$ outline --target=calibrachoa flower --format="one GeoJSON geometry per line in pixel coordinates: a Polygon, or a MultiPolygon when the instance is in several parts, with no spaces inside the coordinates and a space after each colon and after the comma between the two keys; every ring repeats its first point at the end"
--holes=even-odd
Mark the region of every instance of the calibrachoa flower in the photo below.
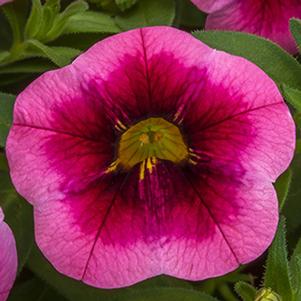
{"type": "Polygon", "coordinates": [[[297,49],[293,38],[289,29],[289,19],[293,17],[301,18],[301,0],[216,0],[191,0],[199,9],[211,14],[207,17],[206,25],[206,29],[219,29],[241,31],[260,35],[273,41],[279,44],[288,51],[292,53],[296,53],[297,49]]]}
{"type": "Polygon", "coordinates": [[[187,33],[168,27],[153,27],[129,31],[106,39],[96,44],[67,67],[46,73],[36,80],[18,96],[15,107],[13,124],[7,143],[7,152],[13,181],[19,192],[34,205],[36,240],[44,254],[60,272],[95,286],[108,288],[125,286],[159,274],[167,274],[186,279],[197,280],[224,274],[258,257],[269,245],[274,235],[278,219],[278,203],[272,183],[287,167],[292,157],[295,140],[295,128],[287,107],[272,80],[256,66],[244,59],[211,49],[187,33]]]}
{"type": "Polygon", "coordinates": [[[12,231],[4,221],[4,215],[0,207],[0,301],[3,301],[7,299],[9,292],[13,285],[16,276],[17,266],[17,257],[16,246],[12,231]]]}

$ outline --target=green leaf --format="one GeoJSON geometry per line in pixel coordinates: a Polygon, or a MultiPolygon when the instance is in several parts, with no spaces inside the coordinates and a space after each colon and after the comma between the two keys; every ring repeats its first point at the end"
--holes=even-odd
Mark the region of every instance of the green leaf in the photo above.
{"type": "Polygon", "coordinates": [[[0,170],[0,181],[1,185],[0,196],[0,204],[5,214],[5,219],[11,228],[14,234],[16,240],[19,264],[18,265],[18,270],[21,271],[30,253],[34,241],[33,226],[32,207],[16,193],[15,189],[14,189],[9,176],[8,171],[4,170],[0,170]]]}
{"type": "Polygon", "coordinates": [[[277,192],[279,204],[280,209],[282,209],[284,205],[287,198],[291,183],[292,179],[292,171],[293,170],[289,169],[286,171],[278,178],[276,183],[275,186],[277,192]]]}
{"type": "Polygon", "coordinates": [[[88,11],[89,12],[84,12],[80,14],[77,14],[69,18],[64,29],[63,34],[78,33],[116,33],[121,32],[119,28],[112,17],[104,13],[88,11]]]}
{"type": "Polygon", "coordinates": [[[55,21],[54,19],[53,25],[51,29],[46,35],[44,41],[47,42],[51,41],[57,38],[62,34],[69,19],[71,17],[77,14],[80,14],[86,11],[89,7],[87,3],[85,1],[81,0],[76,0],[78,1],[71,2],[63,12],[56,16],[55,21]]]}
{"type": "Polygon", "coordinates": [[[67,7],[61,14],[61,15],[63,18],[67,18],[79,13],[81,13],[87,10],[88,10],[89,6],[84,0],[76,0],[78,1],[71,2],[67,7]]]}
{"type": "Polygon", "coordinates": [[[12,122],[13,109],[15,97],[16,96],[4,93],[0,93],[0,146],[4,147],[5,146],[5,142],[12,122]]]}
{"type": "Polygon", "coordinates": [[[124,301],[128,300],[135,301],[157,300],[190,301],[196,300],[201,301],[217,301],[216,299],[199,292],[192,290],[191,284],[185,281],[166,276],[156,277],[130,287],[121,289],[113,289],[109,290],[103,289],[99,289],[86,285],[83,283],[67,277],[56,271],[35,246],[27,263],[27,265],[37,276],[50,285],[59,292],[66,298],[71,301],[100,301],[104,300],[109,301],[124,301]]]}
{"type": "Polygon", "coordinates": [[[128,9],[138,2],[138,0],[115,0],[116,5],[118,6],[120,10],[124,11],[124,10],[128,9]]]}
{"type": "Polygon", "coordinates": [[[290,19],[290,30],[292,34],[293,35],[297,45],[299,49],[300,52],[301,50],[301,20],[295,18],[291,18],[293,19],[290,19]]]}
{"type": "Polygon", "coordinates": [[[55,301],[66,301],[66,299],[57,293],[50,287],[37,278],[33,278],[33,279],[28,280],[19,284],[20,285],[15,285],[10,294],[8,301],[55,301]]]}
{"type": "Polygon", "coordinates": [[[291,273],[292,279],[292,283],[294,294],[294,301],[298,301],[301,300],[301,254],[297,255],[296,255],[292,261],[291,259],[290,266],[291,273]]]}
{"type": "Polygon", "coordinates": [[[301,298],[301,238],[300,238],[295,248],[290,260],[289,265],[291,274],[292,284],[294,291],[295,299],[293,300],[299,301],[301,298]]]}
{"type": "Polygon", "coordinates": [[[119,27],[124,30],[147,26],[162,25],[171,25],[174,19],[175,15],[175,4],[174,0],[140,0],[133,8],[118,16],[116,16],[116,22],[119,27]]]}
{"type": "Polygon", "coordinates": [[[25,28],[25,38],[28,39],[36,37],[40,29],[40,27],[43,22],[43,8],[40,0],[32,0],[32,5],[31,12],[26,25],[25,28]]]}
{"type": "Polygon", "coordinates": [[[243,301],[253,301],[255,300],[256,290],[253,286],[248,283],[241,281],[239,281],[239,282],[235,284],[235,290],[237,294],[241,297],[243,301]]]}
{"type": "Polygon", "coordinates": [[[267,40],[257,36],[249,34],[237,32],[217,31],[197,31],[192,34],[197,38],[210,46],[210,47],[225,51],[235,55],[241,56],[253,62],[268,74],[278,85],[285,84],[291,87],[301,89],[301,65],[291,56],[277,45],[267,40]]]}
{"type": "Polygon", "coordinates": [[[286,237],[285,224],[285,219],[282,217],[279,223],[277,232],[274,240],[269,250],[264,278],[264,287],[270,288],[281,296],[284,300],[288,301],[292,301],[292,287],[288,262],[287,255],[286,237]]]}
{"type": "Polygon", "coordinates": [[[292,169],[293,175],[292,181],[289,192],[287,200],[287,206],[284,206],[283,210],[283,214],[287,217],[287,226],[289,238],[292,239],[288,241],[296,241],[295,237],[296,233],[300,233],[298,229],[301,229],[301,221],[300,217],[301,207],[301,191],[300,187],[301,179],[301,154],[296,154],[292,163],[290,167],[292,169]]]}
{"type": "Polygon", "coordinates": [[[58,0],[48,0],[44,5],[42,11],[42,20],[40,24],[39,25],[39,30],[35,38],[42,42],[45,41],[45,36],[46,38],[48,32],[50,31],[54,24],[55,19],[59,13],[60,9],[60,1],[58,0]]]}
{"type": "Polygon", "coordinates": [[[75,49],[66,47],[61,47],[47,46],[43,44],[37,40],[29,40],[25,43],[31,47],[30,54],[36,56],[45,57],[49,59],[55,64],[60,67],[64,66],[70,63],[73,58],[80,54],[80,50],[75,49]]]}
{"type": "Polygon", "coordinates": [[[282,91],[284,96],[288,103],[289,103],[299,112],[301,112],[301,91],[293,88],[291,88],[285,85],[282,85],[281,88],[282,91]]]}

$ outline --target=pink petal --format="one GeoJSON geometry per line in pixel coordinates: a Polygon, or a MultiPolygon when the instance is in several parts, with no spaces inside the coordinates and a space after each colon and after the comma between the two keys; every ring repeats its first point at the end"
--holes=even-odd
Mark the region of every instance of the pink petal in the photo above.
{"type": "Polygon", "coordinates": [[[234,0],[231,4],[216,12],[214,12],[208,16],[206,24],[206,29],[216,29],[240,31],[256,34],[269,39],[277,43],[291,53],[296,53],[297,49],[293,38],[289,29],[289,19],[294,17],[301,18],[301,0],[281,0],[277,1],[271,0],[234,0]]]}
{"type": "Polygon", "coordinates": [[[113,151],[105,152],[105,148],[113,146],[107,144],[106,147],[101,143],[49,130],[38,129],[31,127],[15,125],[15,130],[10,132],[10,140],[8,149],[13,151],[13,156],[8,150],[8,157],[14,156],[13,163],[11,166],[11,176],[18,191],[30,202],[34,204],[41,202],[43,203],[63,198],[65,194],[70,192],[74,193],[86,189],[89,185],[103,176],[104,172],[112,161],[113,157],[113,151]],[[24,145],[30,145],[30,150],[24,148],[24,145]]]}
{"type": "Polygon", "coordinates": [[[265,73],[254,65],[242,58],[230,56],[222,52],[215,52],[207,66],[207,79],[199,93],[199,101],[192,104],[187,110],[187,119],[184,124],[192,142],[191,147],[196,149],[198,153],[205,161],[209,159],[208,168],[220,172],[226,173],[230,176],[242,177],[247,173],[246,177],[262,178],[273,183],[281,173],[286,170],[292,159],[295,142],[295,126],[287,106],[283,101],[282,97],[275,84],[265,73]]]}
{"type": "Polygon", "coordinates": [[[12,179],[18,191],[31,203],[42,202],[63,197],[66,190],[79,190],[86,187],[90,181],[94,181],[102,175],[104,171],[113,160],[114,150],[112,143],[114,139],[114,130],[109,125],[102,109],[101,103],[96,103],[95,99],[84,96],[85,91],[81,87],[72,66],[53,72],[48,72],[39,78],[43,80],[36,81],[17,98],[14,115],[14,125],[7,143],[7,158],[13,157],[10,169],[12,179]]]}
{"type": "Polygon", "coordinates": [[[286,169],[293,155],[295,140],[295,129],[293,121],[275,84],[257,67],[244,59],[211,49],[188,34],[175,29],[164,27],[152,27],[126,32],[101,41],[65,68],[47,73],[30,85],[17,99],[14,115],[14,124],[7,140],[7,152],[13,180],[19,192],[35,205],[35,222],[37,242],[45,255],[60,272],[95,286],[108,288],[125,286],[162,273],[190,279],[203,279],[228,272],[260,255],[272,240],[277,221],[277,204],[272,182],[286,169]],[[153,173],[139,182],[139,165],[129,171],[105,172],[114,159],[120,132],[113,128],[119,120],[127,126],[150,116],[160,116],[171,122],[178,122],[189,144],[200,157],[198,165],[175,166],[169,162],[159,163],[153,173]]]}
{"type": "Polygon", "coordinates": [[[16,277],[17,267],[17,255],[16,246],[12,231],[10,229],[7,224],[3,221],[4,217],[3,213],[0,207],[0,301],[4,301],[6,300],[13,285],[14,281],[16,277]]]}
{"type": "Polygon", "coordinates": [[[111,189],[99,187],[82,194],[35,209],[36,233],[37,242],[46,256],[55,266],[61,272],[92,285],[109,288],[125,286],[162,273],[192,280],[198,280],[223,274],[237,268],[239,264],[248,262],[258,257],[269,245],[274,235],[278,219],[278,205],[275,192],[271,184],[233,181],[220,177],[205,176],[189,178],[186,173],[170,165],[158,165],[148,182],[137,182],[139,170],[135,169],[128,179],[121,179],[118,186],[111,189]]]}
{"type": "Polygon", "coordinates": [[[223,8],[232,2],[234,1],[232,0],[191,0],[193,4],[194,4],[201,10],[207,13],[211,13],[219,10],[223,8]]]}
{"type": "Polygon", "coordinates": [[[166,241],[161,252],[163,269],[164,273],[189,280],[198,280],[222,275],[235,269],[241,264],[247,263],[255,259],[263,253],[270,244],[276,230],[278,218],[278,202],[273,186],[269,183],[234,180],[226,180],[229,178],[219,175],[204,175],[200,177],[196,174],[192,176],[186,173],[181,176],[186,178],[187,187],[183,188],[184,178],[174,185],[182,186],[183,192],[175,191],[177,198],[177,202],[173,202],[173,207],[168,210],[165,226],[167,230],[166,241]]]}
{"type": "Polygon", "coordinates": [[[160,265],[158,263],[159,257],[155,256],[156,244],[151,242],[153,232],[156,236],[156,230],[148,228],[152,225],[146,223],[148,213],[145,207],[145,203],[139,203],[137,196],[137,169],[130,178],[124,176],[112,183],[99,184],[92,189],[73,196],[69,195],[66,199],[35,208],[36,241],[44,254],[60,272],[95,286],[109,288],[126,286],[161,273],[160,265]]]}

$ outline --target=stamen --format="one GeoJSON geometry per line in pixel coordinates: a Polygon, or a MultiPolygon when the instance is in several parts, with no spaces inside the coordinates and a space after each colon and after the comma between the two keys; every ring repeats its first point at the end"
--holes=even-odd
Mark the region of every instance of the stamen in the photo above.
{"type": "Polygon", "coordinates": [[[194,165],[197,165],[198,163],[192,159],[189,159],[188,162],[194,165]]]}
{"type": "Polygon", "coordinates": [[[147,162],[146,166],[150,173],[151,174],[153,169],[153,165],[150,157],[147,158],[147,162]]]}
{"type": "Polygon", "coordinates": [[[189,148],[189,163],[194,164],[192,165],[196,165],[198,164],[198,160],[202,159],[201,158],[198,154],[195,153],[193,149],[189,148]]]}
{"type": "Polygon", "coordinates": [[[108,173],[110,173],[116,170],[120,162],[120,160],[118,159],[116,160],[110,164],[110,165],[105,171],[106,175],[108,173]]]}
{"type": "Polygon", "coordinates": [[[142,181],[143,181],[145,176],[145,160],[144,160],[140,163],[140,167],[139,180],[142,181]]]}
{"type": "Polygon", "coordinates": [[[127,130],[127,127],[118,119],[115,125],[115,127],[118,131],[123,132],[127,130]]]}
{"type": "Polygon", "coordinates": [[[192,152],[190,152],[189,155],[196,158],[196,159],[200,159],[202,158],[198,155],[192,152]]]}
{"type": "Polygon", "coordinates": [[[183,121],[183,117],[181,117],[181,115],[183,111],[184,106],[182,104],[181,106],[177,111],[174,116],[173,121],[178,124],[180,125],[183,121]]]}

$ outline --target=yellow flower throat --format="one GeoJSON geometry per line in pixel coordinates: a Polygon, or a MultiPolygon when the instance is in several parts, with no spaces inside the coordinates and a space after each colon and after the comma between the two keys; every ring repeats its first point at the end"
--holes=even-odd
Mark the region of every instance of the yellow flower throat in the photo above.
{"type": "Polygon", "coordinates": [[[120,122],[116,125],[118,129],[126,129],[121,136],[119,143],[117,158],[109,167],[106,171],[107,173],[114,171],[119,166],[126,170],[129,170],[136,165],[140,163],[140,180],[144,179],[146,169],[152,174],[153,168],[156,164],[158,159],[171,161],[175,163],[179,163],[184,160],[189,158],[189,152],[182,135],[178,127],[162,118],[149,118],[139,122],[127,129],[120,122]]]}

